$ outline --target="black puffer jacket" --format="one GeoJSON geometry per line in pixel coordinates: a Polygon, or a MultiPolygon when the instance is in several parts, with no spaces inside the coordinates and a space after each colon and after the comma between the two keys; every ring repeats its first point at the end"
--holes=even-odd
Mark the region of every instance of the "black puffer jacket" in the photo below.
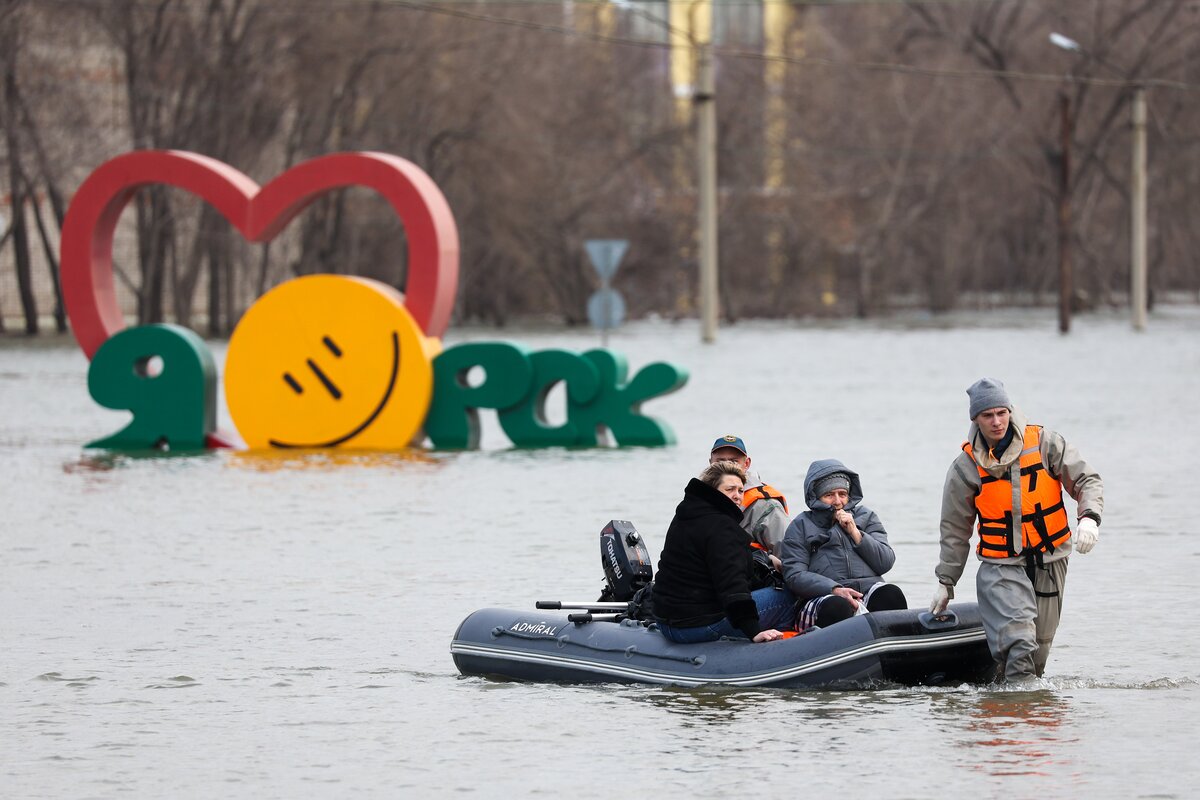
{"type": "Polygon", "coordinates": [[[654,610],[658,619],[674,627],[694,627],[716,623],[725,616],[751,639],[761,631],[756,606],[751,596],[752,560],[749,535],[740,527],[742,509],[719,491],[697,479],[692,479],[685,489],[685,494],[668,529],[660,559],[654,585],[654,610]]]}

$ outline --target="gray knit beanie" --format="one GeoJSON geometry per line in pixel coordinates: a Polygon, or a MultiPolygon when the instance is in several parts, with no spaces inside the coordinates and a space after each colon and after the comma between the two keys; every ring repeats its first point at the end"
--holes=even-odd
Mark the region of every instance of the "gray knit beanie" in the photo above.
{"type": "Polygon", "coordinates": [[[849,490],[850,486],[850,478],[845,472],[834,472],[820,479],[816,482],[814,487],[815,497],[819,498],[831,491],[835,489],[842,489],[849,490]]]}
{"type": "Polygon", "coordinates": [[[981,378],[966,390],[969,397],[969,418],[973,420],[982,412],[992,408],[1005,407],[1011,412],[1013,407],[1003,383],[1001,381],[988,378],[981,378]]]}

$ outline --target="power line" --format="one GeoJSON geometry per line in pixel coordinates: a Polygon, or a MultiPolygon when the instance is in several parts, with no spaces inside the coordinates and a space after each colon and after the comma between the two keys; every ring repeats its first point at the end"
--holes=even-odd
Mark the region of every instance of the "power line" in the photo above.
{"type": "MultiPolygon", "coordinates": [[[[1014,4],[1040,5],[1042,0],[715,0],[714,5],[720,7],[750,7],[770,5],[781,5],[814,7],[891,6],[903,5],[968,6],[999,2],[1014,4]]],[[[575,5],[600,7],[609,6],[627,9],[636,6],[690,6],[695,0],[568,0],[575,5]]],[[[439,0],[440,5],[547,6],[562,6],[565,0],[439,0]]],[[[39,5],[98,5],[114,4],[121,0],[38,0],[39,5]]],[[[390,4],[388,0],[341,0],[338,4],[370,6],[381,3],[390,4]]],[[[271,0],[281,7],[292,7],[304,3],[287,0],[271,0]]],[[[132,0],[141,5],[161,5],[161,0],[132,0]]],[[[331,3],[325,2],[308,4],[326,10],[331,3]]],[[[1129,0],[1094,0],[1109,3],[1126,2],[1129,0]]]]}
{"type": "MultiPolygon", "coordinates": [[[[776,55],[712,45],[712,54],[718,57],[790,64],[828,69],[853,70],[953,79],[1003,79],[1013,81],[1061,85],[1065,83],[1113,88],[1143,87],[1185,91],[1200,90],[1200,85],[1160,78],[1130,78],[1124,79],[979,68],[946,69],[890,62],[838,61],[819,57],[776,55]]],[[[266,0],[267,5],[275,4],[280,12],[292,11],[305,4],[328,12],[331,7],[384,6],[557,35],[597,43],[656,50],[670,50],[674,45],[670,42],[635,39],[562,25],[471,10],[461,7],[487,5],[476,0],[438,0],[434,3],[415,0],[336,0],[318,3],[301,0],[266,0]]],[[[810,6],[865,6],[910,4],[973,5],[983,2],[1037,3],[1037,0],[760,0],[810,6]]],[[[663,27],[666,34],[686,41],[687,32],[633,6],[631,0],[615,3],[604,0],[574,0],[580,5],[617,7],[633,11],[663,27]]],[[[535,6],[562,5],[562,0],[498,0],[492,5],[535,6]]],[[[48,0],[63,5],[84,3],[100,5],[113,0],[48,0]]],[[[690,4],[693,0],[659,0],[664,5],[690,4]]],[[[732,0],[736,3],[752,4],[744,0],[732,0]]],[[[140,3],[148,3],[152,0],[133,0],[140,3]]]]}
{"type": "MultiPolygon", "coordinates": [[[[1038,73],[1007,70],[931,68],[887,62],[850,62],[806,56],[797,57],[731,49],[714,45],[711,50],[715,56],[839,69],[851,69],[937,77],[972,79],[994,79],[1003,77],[1008,80],[1059,84],[1066,83],[1104,87],[1126,88],[1136,86],[1191,91],[1200,89],[1200,85],[1160,78],[1120,79],[1065,75],[1060,73],[1038,73]]],[[[528,20],[522,20],[446,7],[444,3],[424,3],[411,0],[383,0],[387,5],[503,25],[508,25],[609,44],[666,50],[672,47],[671,43],[645,41],[528,20]]],[[[897,2],[901,0],[854,0],[861,3],[897,2]]],[[[668,25],[669,32],[683,37],[685,32],[668,25]]],[[[974,2],[974,0],[934,0],[938,2],[974,2]]]]}
{"type": "Polygon", "coordinates": [[[1166,79],[1153,78],[1139,79],[1118,79],[1068,75],[1055,73],[1038,73],[1008,70],[931,68],[886,62],[846,62],[814,57],[794,57],[724,49],[716,46],[714,53],[725,56],[750,60],[771,61],[832,68],[848,68],[869,71],[879,71],[935,77],[979,79],[993,79],[1002,77],[1009,80],[1059,84],[1066,83],[1117,88],[1144,87],[1192,91],[1200,89],[1200,85],[1166,79]]]}

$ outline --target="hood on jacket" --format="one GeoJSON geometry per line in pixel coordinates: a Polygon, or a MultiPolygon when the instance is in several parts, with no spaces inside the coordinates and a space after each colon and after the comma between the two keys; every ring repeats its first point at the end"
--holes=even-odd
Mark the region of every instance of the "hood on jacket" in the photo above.
{"type": "Polygon", "coordinates": [[[812,462],[806,476],[804,486],[806,504],[812,511],[829,511],[832,507],[823,502],[816,496],[815,491],[816,484],[822,479],[836,472],[846,473],[850,480],[849,492],[850,498],[846,508],[853,509],[862,501],[863,495],[858,473],[845,466],[841,461],[834,459],[823,459],[812,462]]]}
{"type": "Polygon", "coordinates": [[[1003,472],[1019,459],[1024,446],[1023,436],[1027,421],[1020,409],[1014,406],[1010,413],[1010,429],[1016,431],[1008,446],[998,459],[992,457],[988,448],[987,442],[977,423],[972,420],[966,440],[971,444],[976,463],[984,469],[995,474],[1003,472]]]}

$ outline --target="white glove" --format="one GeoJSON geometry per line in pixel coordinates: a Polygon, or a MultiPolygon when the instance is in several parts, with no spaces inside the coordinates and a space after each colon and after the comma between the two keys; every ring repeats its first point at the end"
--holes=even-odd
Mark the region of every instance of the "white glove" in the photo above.
{"type": "Polygon", "coordinates": [[[1099,534],[1098,525],[1095,520],[1089,517],[1085,517],[1079,520],[1077,532],[1075,534],[1075,551],[1081,554],[1086,554],[1091,551],[1097,542],[1099,534]]]}
{"type": "Polygon", "coordinates": [[[947,585],[939,583],[937,591],[930,604],[929,611],[934,614],[939,614],[946,610],[950,599],[950,590],[947,585]]]}

